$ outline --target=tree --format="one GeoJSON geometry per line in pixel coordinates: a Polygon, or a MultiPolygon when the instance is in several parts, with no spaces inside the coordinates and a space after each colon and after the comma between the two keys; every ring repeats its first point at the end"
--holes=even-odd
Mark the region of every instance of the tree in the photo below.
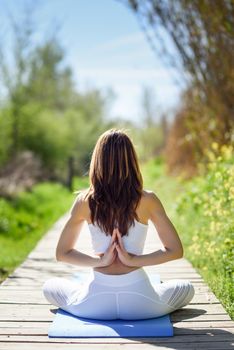
{"type": "Polygon", "coordinates": [[[39,46],[35,47],[30,56],[28,62],[28,80],[25,88],[25,92],[30,100],[36,102],[44,108],[48,108],[62,112],[69,106],[73,105],[76,95],[72,77],[72,72],[70,67],[63,67],[63,63],[65,54],[56,37],[50,38],[39,46]]]}
{"type": "Polygon", "coordinates": [[[10,52],[6,52],[3,42],[0,49],[0,83],[4,86],[6,93],[4,104],[5,112],[3,117],[10,120],[11,128],[10,135],[11,143],[8,151],[10,157],[14,157],[24,146],[22,142],[25,138],[23,125],[25,125],[23,120],[25,117],[25,106],[31,105],[32,118],[35,118],[38,112],[46,109],[57,110],[62,112],[73,104],[77,95],[75,90],[70,67],[64,65],[65,50],[60,45],[57,33],[52,32],[52,34],[40,43],[35,43],[34,38],[36,31],[36,23],[34,20],[35,5],[30,5],[23,8],[21,20],[16,20],[10,14],[10,26],[12,30],[12,47],[10,52]],[[10,58],[9,53],[12,53],[10,58]]]}
{"type": "Polygon", "coordinates": [[[204,147],[200,147],[201,141],[210,140],[210,145],[213,140],[219,143],[233,143],[234,116],[234,0],[217,1],[205,0],[175,0],[171,1],[149,0],[122,0],[123,3],[128,5],[137,15],[143,29],[153,49],[158,52],[163,43],[158,40],[162,28],[170,38],[181,60],[176,60],[169,46],[164,49],[171,62],[179,69],[184,68],[187,86],[184,92],[186,96],[186,89],[190,98],[183,102],[179,125],[183,124],[189,138],[194,137],[194,130],[196,130],[196,139],[194,145],[203,155],[204,147]]]}
{"type": "Polygon", "coordinates": [[[5,87],[6,95],[0,110],[0,129],[1,133],[0,144],[0,166],[5,165],[21,151],[30,150],[41,159],[45,173],[52,179],[63,179],[67,174],[67,165],[72,156],[74,161],[72,166],[80,176],[86,168],[91,150],[99,134],[105,127],[105,112],[106,104],[111,98],[111,94],[104,96],[98,89],[90,89],[82,94],[76,90],[74,85],[72,70],[64,61],[66,52],[61,45],[56,32],[40,41],[33,39],[36,32],[31,13],[24,9],[25,13],[23,20],[11,21],[13,32],[12,50],[8,51],[3,44],[0,51],[1,56],[0,65],[1,74],[0,81],[5,87]]]}
{"type": "Polygon", "coordinates": [[[11,26],[13,34],[12,61],[13,61],[11,65],[3,48],[5,47],[1,42],[0,53],[0,72],[1,82],[4,86],[6,91],[6,98],[9,102],[10,108],[7,115],[11,114],[12,119],[11,138],[12,142],[9,151],[10,156],[17,154],[19,149],[19,134],[21,113],[21,109],[27,98],[24,92],[25,82],[28,77],[28,71],[27,63],[30,52],[31,39],[33,31],[33,23],[31,13],[32,8],[27,7],[25,10],[25,15],[21,23],[16,22],[13,17],[10,17],[11,21],[11,26]]]}

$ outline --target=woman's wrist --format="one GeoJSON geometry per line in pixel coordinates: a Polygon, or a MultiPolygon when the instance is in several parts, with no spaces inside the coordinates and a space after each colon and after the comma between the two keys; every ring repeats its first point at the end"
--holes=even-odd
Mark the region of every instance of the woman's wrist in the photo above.
{"type": "Polygon", "coordinates": [[[95,257],[92,257],[93,262],[92,267],[103,267],[103,263],[101,257],[99,256],[95,257]]]}
{"type": "Polygon", "coordinates": [[[59,261],[61,261],[75,265],[82,266],[97,267],[101,267],[103,266],[103,262],[100,256],[92,256],[81,252],[76,250],[77,249],[73,249],[61,257],[60,257],[59,261]]]}
{"type": "Polygon", "coordinates": [[[143,256],[141,255],[135,255],[131,257],[130,264],[131,267],[141,267],[143,266],[141,257],[143,256]]]}
{"type": "Polygon", "coordinates": [[[162,248],[158,250],[151,253],[133,256],[130,262],[131,266],[141,267],[145,266],[156,265],[164,263],[168,261],[180,258],[180,256],[179,256],[172,251],[169,250],[165,248],[162,248]]]}
{"type": "Polygon", "coordinates": [[[92,258],[94,259],[94,263],[93,267],[105,267],[109,265],[109,264],[104,263],[103,258],[102,260],[102,256],[100,256],[92,258]]]}

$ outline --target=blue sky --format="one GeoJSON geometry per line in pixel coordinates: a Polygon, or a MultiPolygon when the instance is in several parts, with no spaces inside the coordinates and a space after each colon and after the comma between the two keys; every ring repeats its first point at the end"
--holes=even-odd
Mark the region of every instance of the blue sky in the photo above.
{"type": "MultiPolygon", "coordinates": [[[[62,23],[58,35],[66,52],[66,61],[72,68],[77,86],[82,91],[89,87],[97,87],[105,91],[109,86],[115,92],[116,97],[112,104],[109,116],[114,117],[118,116],[128,119],[140,120],[142,115],[141,102],[142,86],[150,86],[155,94],[155,106],[157,111],[172,111],[178,102],[181,88],[177,81],[180,77],[172,68],[166,65],[160,56],[156,56],[150,47],[135,15],[125,6],[116,0],[37,0],[38,6],[35,17],[40,33],[46,36],[52,29],[56,22],[62,23]]],[[[4,0],[0,17],[1,22],[7,26],[7,8],[16,16],[20,15],[23,4],[30,2],[23,0],[4,0]]],[[[168,41],[168,45],[171,45],[166,36],[163,39],[168,41]]]]}

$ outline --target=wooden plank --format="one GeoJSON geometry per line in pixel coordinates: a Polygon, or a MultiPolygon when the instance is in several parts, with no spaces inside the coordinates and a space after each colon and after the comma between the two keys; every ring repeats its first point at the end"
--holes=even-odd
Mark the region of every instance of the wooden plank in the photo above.
{"type": "Polygon", "coordinates": [[[201,349],[212,350],[224,350],[233,349],[233,343],[229,341],[204,342],[202,341],[194,343],[194,340],[190,341],[189,339],[185,342],[167,343],[164,338],[159,338],[155,341],[151,341],[150,339],[141,340],[141,337],[138,343],[136,342],[128,343],[120,342],[106,341],[102,343],[100,340],[93,341],[91,340],[85,343],[77,339],[61,339],[51,338],[44,341],[39,339],[40,341],[29,341],[17,339],[8,340],[8,342],[0,342],[0,349],[16,349],[16,342],[17,344],[17,349],[47,349],[64,349],[64,344],[69,344],[69,348],[88,349],[86,350],[95,349],[106,349],[110,350],[110,346],[114,344],[114,349],[121,349],[136,350],[144,348],[144,350],[152,349],[152,345],[155,349],[166,350],[170,349],[185,350],[197,350],[201,349]]]}
{"type": "MultiPolygon", "coordinates": [[[[36,324],[35,321],[28,320],[14,321],[16,320],[7,321],[1,320],[0,323],[0,329],[7,327],[35,327],[35,325],[40,327],[40,325],[47,325],[51,324],[51,320],[38,321],[36,324]]],[[[230,328],[234,329],[234,325],[233,321],[228,320],[222,321],[213,322],[212,324],[208,324],[206,321],[202,322],[197,322],[195,317],[190,323],[192,326],[191,330],[192,329],[199,328],[197,329],[204,328],[215,329],[217,330],[222,328],[222,326],[221,322],[223,322],[223,328],[230,328]]],[[[175,328],[182,328],[185,324],[183,321],[176,323],[175,328]]]]}
{"type": "MultiPolygon", "coordinates": [[[[218,322],[222,322],[222,321],[217,321],[216,324],[212,322],[212,327],[208,326],[206,322],[202,322],[202,324],[198,322],[193,321],[189,323],[194,325],[190,328],[183,329],[185,325],[183,321],[181,322],[177,322],[174,328],[174,331],[181,335],[185,331],[186,334],[193,334],[196,330],[200,334],[204,334],[208,331],[212,330],[210,331],[217,333],[223,333],[221,329],[228,329],[229,332],[234,333],[234,326],[232,321],[223,321],[223,322],[223,326],[218,322]]],[[[47,333],[48,328],[52,321],[43,321],[38,322],[28,321],[17,321],[19,322],[14,321],[0,321],[0,330],[1,334],[7,334],[5,329],[12,330],[13,334],[16,332],[27,332],[29,329],[32,334],[36,333],[35,332],[35,327],[43,334],[47,333]]]]}
{"type": "MultiPolygon", "coordinates": [[[[48,329],[51,323],[47,322],[37,322],[35,325],[35,322],[4,322],[0,322],[0,334],[3,335],[43,335],[48,336],[48,329]]],[[[191,328],[185,328],[185,326],[183,323],[183,328],[178,328],[176,323],[176,327],[174,327],[174,335],[207,335],[208,332],[210,335],[215,334],[215,335],[220,334],[225,334],[225,332],[229,334],[234,334],[234,327],[230,326],[230,327],[211,328],[207,329],[206,327],[202,328],[195,327],[191,328]]]]}
{"type": "MultiPolygon", "coordinates": [[[[29,305],[30,311],[27,307],[23,314],[18,307],[23,305],[17,305],[17,308],[15,305],[14,309],[9,312],[3,312],[0,316],[1,321],[39,321],[52,321],[54,318],[57,309],[52,307],[51,311],[46,313],[40,310],[44,305],[40,305],[36,313],[31,311],[33,305],[29,305]]],[[[231,318],[226,314],[197,314],[191,313],[190,314],[188,310],[186,314],[172,313],[170,314],[170,318],[173,323],[180,322],[182,321],[188,323],[192,321],[196,318],[196,321],[212,321],[210,322],[219,321],[227,321],[231,318]]]]}
{"type": "MultiPolygon", "coordinates": [[[[204,335],[205,334],[199,335],[201,334],[191,335],[192,334],[177,335],[177,337],[163,337],[163,342],[171,344],[181,342],[186,342],[190,341],[199,343],[200,342],[206,343],[208,342],[210,343],[227,341],[234,342],[234,335],[224,330],[223,334],[215,334],[213,331],[208,334],[204,335]]],[[[150,339],[145,337],[140,337],[137,339],[133,337],[127,337],[125,338],[111,338],[113,339],[93,338],[94,339],[87,338],[77,339],[81,343],[97,343],[101,344],[105,342],[106,339],[108,343],[115,344],[124,343],[128,343],[138,344],[143,341],[148,341],[152,344],[162,342],[162,337],[150,337],[150,339]]],[[[11,335],[0,335],[0,342],[2,341],[6,342],[11,341],[18,341],[23,342],[21,341],[32,342],[45,342],[49,339],[47,335],[24,335],[26,334],[19,335],[15,334],[11,335]]],[[[67,339],[58,338],[54,338],[52,342],[59,342],[64,341],[66,343],[67,339]]]]}

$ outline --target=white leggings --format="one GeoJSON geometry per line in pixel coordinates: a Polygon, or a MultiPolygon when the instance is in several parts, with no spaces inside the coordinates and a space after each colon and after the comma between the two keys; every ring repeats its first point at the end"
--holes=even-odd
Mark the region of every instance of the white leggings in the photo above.
{"type": "Polygon", "coordinates": [[[188,304],[194,296],[194,287],[188,280],[178,279],[173,279],[153,286],[150,281],[146,271],[142,267],[128,273],[119,275],[109,275],[93,270],[83,286],[80,286],[78,281],[68,279],[60,277],[56,277],[46,280],[42,287],[45,298],[52,304],[72,314],[80,317],[104,320],[123,319],[130,320],[145,319],[157,317],[167,314],[188,304]]]}

